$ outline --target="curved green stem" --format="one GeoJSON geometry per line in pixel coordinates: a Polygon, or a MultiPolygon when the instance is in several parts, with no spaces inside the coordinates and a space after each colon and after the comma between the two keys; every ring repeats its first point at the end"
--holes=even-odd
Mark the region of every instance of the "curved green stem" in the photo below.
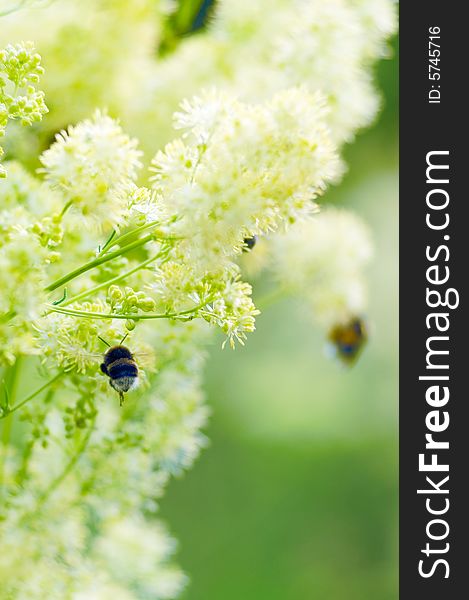
{"type": "Polygon", "coordinates": [[[130,276],[136,272],[144,268],[159,257],[160,253],[155,254],[132,269],[121,274],[81,293],[64,301],[59,305],[63,307],[73,303],[81,300],[93,294],[130,276]]]}
{"type": "Polygon", "coordinates": [[[65,205],[60,214],[60,219],[62,219],[68,210],[72,205],[73,204],[73,200],[69,200],[65,205]]]}
{"type": "Polygon", "coordinates": [[[43,385],[28,396],[10,409],[4,415],[0,416],[0,420],[6,418],[12,413],[13,413],[32,400],[37,396],[43,391],[53,384],[60,378],[64,375],[64,372],[60,372],[50,380],[43,385]]]}
{"type": "Polygon", "coordinates": [[[62,306],[46,305],[49,311],[78,317],[102,319],[121,319],[138,321],[139,320],[145,320],[169,318],[176,319],[195,312],[210,303],[215,298],[209,298],[208,300],[189,309],[176,313],[150,313],[138,314],[134,313],[124,314],[99,313],[63,308],[62,306]]]}
{"type": "Polygon", "coordinates": [[[10,311],[1,315],[0,316],[0,323],[5,323],[12,319],[16,314],[16,312],[12,310],[10,310],[10,311]]]}
{"type": "Polygon", "coordinates": [[[103,254],[117,234],[116,231],[117,230],[113,230],[110,236],[102,248],[101,247],[98,253],[99,255],[103,254]]]}
{"type": "MultiPolygon", "coordinates": [[[[2,487],[4,474],[4,468],[9,449],[9,445],[13,421],[12,417],[4,422],[2,432],[0,446],[0,491],[2,487]]],[[[5,383],[8,391],[8,402],[13,402],[16,395],[22,358],[18,356],[13,366],[11,367],[8,379],[5,383]]],[[[5,416],[10,415],[11,411],[6,411],[5,416]]]]}
{"type": "Polygon", "coordinates": [[[136,228],[120,236],[115,237],[116,233],[114,231],[101,250],[99,254],[102,255],[106,253],[109,249],[117,245],[123,247],[128,240],[143,232],[156,226],[160,223],[156,221],[154,221],[136,228]]]}
{"type": "Polygon", "coordinates": [[[80,275],[100,265],[128,252],[144,245],[155,237],[151,234],[150,234],[113,252],[101,256],[85,264],[52,283],[44,289],[49,292],[52,291],[74,279],[80,275]]]}

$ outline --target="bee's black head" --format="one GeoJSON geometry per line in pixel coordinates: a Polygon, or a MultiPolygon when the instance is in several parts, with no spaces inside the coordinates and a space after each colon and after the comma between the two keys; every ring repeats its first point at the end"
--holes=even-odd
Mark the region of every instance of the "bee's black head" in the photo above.
{"type": "Polygon", "coordinates": [[[127,347],[121,345],[117,345],[112,347],[107,350],[104,356],[103,365],[106,367],[117,360],[122,359],[132,359],[133,355],[127,347]]]}

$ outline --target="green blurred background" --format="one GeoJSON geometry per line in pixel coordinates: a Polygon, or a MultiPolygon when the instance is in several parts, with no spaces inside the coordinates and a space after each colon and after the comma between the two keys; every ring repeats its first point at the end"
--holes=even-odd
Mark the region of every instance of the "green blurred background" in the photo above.
{"type": "MultiPolygon", "coordinates": [[[[213,412],[207,434],[212,442],[190,472],[172,483],[161,505],[161,513],[180,543],[178,561],[191,578],[183,600],[389,600],[397,598],[397,501],[398,277],[398,215],[397,192],[398,48],[395,40],[392,60],[382,61],[375,72],[383,94],[383,109],[377,122],[345,150],[349,171],[340,185],[329,191],[323,200],[352,209],[369,223],[375,238],[375,257],[369,272],[371,333],[369,343],[355,367],[347,370],[325,356],[323,334],[312,327],[302,308],[290,299],[269,307],[258,319],[256,332],[243,349],[221,351],[219,345],[213,346],[206,376],[208,400],[213,412]]],[[[254,298],[262,296],[262,280],[254,289],[254,298]]]]}

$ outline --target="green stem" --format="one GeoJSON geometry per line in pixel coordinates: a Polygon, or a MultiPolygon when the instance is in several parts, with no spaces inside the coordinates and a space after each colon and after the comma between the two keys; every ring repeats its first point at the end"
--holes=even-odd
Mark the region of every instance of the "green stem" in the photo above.
{"type": "Polygon", "coordinates": [[[56,382],[60,378],[64,375],[64,372],[60,372],[50,380],[43,385],[28,396],[23,400],[11,408],[7,413],[0,417],[0,419],[4,419],[19,409],[37,396],[43,391],[56,382]]]}
{"type": "Polygon", "coordinates": [[[117,245],[121,246],[125,246],[125,242],[130,239],[143,232],[154,227],[160,223],[155,221],[143,225],[132,230],[127,233],[122,235],[115,238],[115,230],[114,232],[101,250],[100,255],[104,254],[107,250],[117,245]]]}
{"type": "MultiPolygon", "coordinates": [[[[2,431],[0,449],[0,491],[2,487],[4,475],[4,469],[9,447],[13,419],[9,418],[4,422],[2,431]]],[[[5,383],[6,387],[7,385],[9,402],[13,402],[16,396],[18,382],[22,359],[19,355],[10,370],[8,379],[5,383]]],[[[11,411],[9,411],[5,416],[9,416],[11,411]]]]}
{"type": "Polygon", "coordinates": [[[176,319],[180,317],[191,314],[204,307],[214,299],[212,297],[206,301],[192,308],[176,313],[153,313],[137,314],[133,313],[127,314],[97,313],[63,308],[60,306],[46,305],[49,311],[73,316],[89,318],[104,319],[115,319],[136,320],[134,321],[143,320],[170,318],[176,319]]]}
{"type": "Polygon", "coordinates": [[[47,286],[44,290],[50,292],[67,283],[82,274],[100,265],[126,253],[132,250],[142,246],[155,237],[151,234],[144,237],[115,251],[97,258],[85,264],[71,272],[47,286]]]}
{"type": "Polygon", "coordinates": [[[16,312],[12,310],[8,312],[3,314],[4,315],[0,315],[0,323],[5,323],[12,319],[16,314],[16,312]]]}
{"type": "Polygon", "coordinates": [[[65,205],[60,214],[60,218],[62,219],[68,210],[72,205],[73,204],[73,200],[69,200],[65,205]]]}
{"type": "Polygon", "coordinates": [[[132,269],[121,274],[96,286],[68,299],[60,304],[61,307],[63,307],[73,303],[81,300],[93,294],[130,276],[136,272],[142,269],[149,264],[155,260],[160,256],[160,253],[157,253],[141,263],[132,269]]]}
{"type": "Polygon", "coordinates": [[[104,252],[109,246],[112,241],[116,235],[116,231],[114,230],[113,230],[110,236],[103,246],[100,250],[98,254],[100,255],[104,253],[104,252]]]}

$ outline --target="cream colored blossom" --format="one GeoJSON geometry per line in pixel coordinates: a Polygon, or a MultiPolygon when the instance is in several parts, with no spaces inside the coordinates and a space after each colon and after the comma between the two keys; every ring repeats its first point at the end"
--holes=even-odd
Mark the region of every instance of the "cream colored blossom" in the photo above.
{"type": "Polygon", "coordinates": [[[329,208],[309,220],[291,227],[286,234],[272,238],[272,258],[271,269],[280,285],[288,291],[306,299],[310,306],[313,318],[323,325],[329,328],[364,313],[366,309],[367,299],[364,269],[370,260],[372,253],[370,234],[365,224],[355,215],[347,211],[329,208]]]}
{"type": "Polygon", "coordinates": [[[70,127],[56,136],[56,142],[42,154],[41,160],[45,177],[53,189],[59,189],[66,202],[70,202],[73,209],[79,210],[85,219],[101,229],[116,226],[120,223],[128,206],[128,199],[125,194],[119,193],[121,186],[130,185],[136,178],[140,163],[141,152],[137,150],[137,142],[125,135],[117,122],[108,116],[97,111],[92,118],[70,127]]]}
{"type": "Polygon", "coordinates": [[[158,153],[153,161],[153,185],[169,214],[181,215],[172,226],[175,234],[184,238],[184,250],[195,262],[204,261],[211,269],[216,262],[240,252],[245,237],[276,229],[283,222],[292,222],[315,210],[314,200],[324,191],[327,183],[337,177],[341,167],[324,122],[326,109],[320,96],[312,96],[302,89],[293,89],[277,94],[269,103],[252,105],[242,103],[228,96],[209,93],[184,104],[185,112],[176,115],[177,126],[186,128],[186,142],[179,141],[169,145],[164,153],[158,153]]]}
{"type": "Polygon", "coordinates": [[[111,518],[103,523],[101,534],[93,549],[93,558],[97,561],[98,565],[102,562],[116,581],[128,587],[136,589],[138,597],[150,597],[156,600],[164,600],[174,598],[181,590],[185,582],[185,578],[178,569],[167,566],[163,572],[160,565],[165,563],[174,551],[175,541],[168,537],[160,524],[146,522],[140,517],[121,517],[111,518]]]}
{"type": "MultiPolygon", "coordinates": [[[[264,100],[279,90],[305,84],[311,92],[321,91],[331,104],[328,122],[337,143],[352,139],[356,131],[372,120],[379,106],[379,96],[372,82],[373,62],[387,53],[387,41],[397,28],[396,3],[392,0],[267,0],[220,0],[210,27],[204,34],[185,38],[168,57],[159,60],[155,52],[166,17],[165,4],[146,0],[82,1],[62,0],[52,4],[19,11],[3,18],[0,38],[5,44],[12,39],[34,38],[48,66],[44,79],[44,90],[57,108],[41,126],[41,143],[45,144],[52,134],[71,123],[87,117],[97,106],[106,106],[115,114],[119,114],[131,135],[137,135],[146,151],[153,152],[172,138],[171,117],[181,101],[216,83],[217,88],[240,95],[242,100],[250,102],[264,100]]],[[[22,150],[28,152],[32,145],[22,150]]]]}

